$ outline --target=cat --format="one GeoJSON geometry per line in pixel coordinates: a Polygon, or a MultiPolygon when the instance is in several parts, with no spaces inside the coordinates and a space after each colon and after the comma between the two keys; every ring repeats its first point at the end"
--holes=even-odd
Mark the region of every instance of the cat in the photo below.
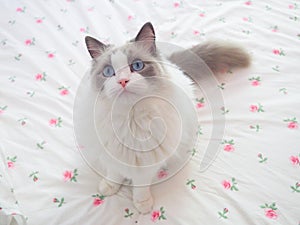
{"type": "Polygon", "coordinates": [[[250,63],[250,58],[247,52],[243,49],[227,43],[213,42],[208,42],[201,45],[197,45],[189,49],[173,53],[167,57],[162,56],[157,46],[153,25],[149,22],[142,26],[135,38],[122,46],[107,45],[90,36],[85,37],[86,47],[92,59],[92,64],[90,73],[94,87],[99,93],[98,100],[95,105],[96,115],[96,124],[98,136],[101,140],[103,151],[107,151],[112,160],[103,160],[103,164],[107,171],[106,178],[101,180],[99,186],[99,192],[106,196],[112,195],[118,192],[125,180],[130,180],[133,187],[132,192],[133,204],[141,214],[149,213],[152,209],[154,202],[150,189],[153,180],[159,170],[163,168],[170,168],[178,163],[183,163],[181,153],[191,149],[194,140],[188,129],[195,126],[195,112],[190,109],[192,100],[195,99],[194,82],[198,73],[191,70],[186,55],[191,52],[202,59],[214,74],[230,69],[248,67],[250,63]],[[174,154],[178,157],[172,163],[172,158],[174,154]]]}

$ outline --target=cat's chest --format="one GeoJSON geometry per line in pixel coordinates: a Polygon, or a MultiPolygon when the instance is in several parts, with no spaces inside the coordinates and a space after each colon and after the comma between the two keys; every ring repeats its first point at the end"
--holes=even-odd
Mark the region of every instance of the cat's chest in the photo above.
{"type": "Polygon", "coordinates": [[[181,130],[181,120],[175,108],[167,101],[160,99],[150,99],[150,98],[129,107],[120,105],[113,110],[113,112],[104,112],[101,114],[106,116],[103,119],[99,121],[99,133],[104,142],[108,145],[126,142],[124,146],[131,148],[134,148],[138,146],[143,149],[148,150],[153,149],[159,145],[160,145],[169,141],[167,140],[179,138],[181,130]]]}

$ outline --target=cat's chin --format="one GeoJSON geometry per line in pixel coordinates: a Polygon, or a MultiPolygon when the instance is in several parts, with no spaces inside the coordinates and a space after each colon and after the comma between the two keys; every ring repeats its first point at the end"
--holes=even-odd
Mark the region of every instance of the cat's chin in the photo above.
{"type": "Polygon", "coordinates": [[[142,92],[138,90],[135,90],[131,88],[123,88],[123,89],[119,91],[119,96],[122,97],[120,96],[129,97],[137,97],[141,95],[145,95],[145,91],[142,92]]]}

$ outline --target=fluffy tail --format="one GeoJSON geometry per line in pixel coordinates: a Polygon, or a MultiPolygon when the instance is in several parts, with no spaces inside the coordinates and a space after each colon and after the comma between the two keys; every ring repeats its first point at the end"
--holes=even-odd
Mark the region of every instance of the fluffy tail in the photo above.
{"type": "Polygon", "coordinates": [[[214,73],[224,72],[236,68],[247,68],[250,64],[250,57],[248,53],[242,48],[230,43],[224,42],[208,42],[201,45],[197,45],[189,49],[201,58],[208,66],[214,73]]]}

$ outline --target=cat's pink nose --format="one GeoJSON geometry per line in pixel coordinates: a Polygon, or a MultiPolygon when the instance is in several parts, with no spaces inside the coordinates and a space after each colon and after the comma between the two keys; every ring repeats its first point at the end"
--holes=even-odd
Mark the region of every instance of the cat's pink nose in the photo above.
{"type": "Polygon", "coordinates": [[[118,82],[124,89],[126,85],[129,81],[129,79],[120,79],[118,82]]]}

